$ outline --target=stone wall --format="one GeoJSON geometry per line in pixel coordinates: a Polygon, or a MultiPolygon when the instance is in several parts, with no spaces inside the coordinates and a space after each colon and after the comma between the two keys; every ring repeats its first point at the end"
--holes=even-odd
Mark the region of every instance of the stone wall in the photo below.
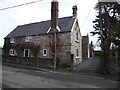
{"type": "Polygon", "coordinates": [[[0,46],[0,57],[2,54],[2,48],[0,46]]]}
{"type": "Polygon", "coordinates": [[[82,53],[83,51],[82,56],[83,60],[85,60],[89,58],[88,56],[89,52],[88,54],[89,50],[89,48],[88,44],[82,44],[82,53]]]}
{"type": "Polygon", "coordinates": [[[11,56],[6,55],[4,56],[3,54],[2,59],[2,63],[9,63],[21,65],[26,66],[32,66],[37,67],[41,67],[54,68],[54,59],[46,58],[37,58],[29,57],[25,57],[11,56]]]}
{"type": "MultiPolygon", "coordinates": [[[[57,33],[56,38],[56,43],[57,53],[56,51],[57,58],[59,61],[59,65],[66,64],[70,63],[71,57],[70,59],[71,51],[71,35],[70,37],[71,33],[69,32],[65,32],[67,33],[57,33]]],[[[38,55],[39,58],[54,58],[54,49],[53,51],[54,47],[54,44],[52,47],[52,42],[53,38],[52,40],[52,34],[45,34],[47,35],[43,35],[35,36],[34,35],[33,40],[35,44],[39,44],[40,46],[40,51],[38,55]],[[43,54],[43,49],[47,49],[48,53],[48,55],[44,57],[43,54]]]]}
{"type": "Polygon", "coordinates": [[[74,54],[74,64],[76,65],[82,62],[82,39],[80,29],[78,23],[77,21],[71,33],[71,45],[72,43],[71,48],[71,54],[74,54]],[[76,52],[76,48],[77,49],[79,50],[79,54],[77,58],[76,52]],[[76,33],[78,33],[78,40],[76,40],[76,33]]]}

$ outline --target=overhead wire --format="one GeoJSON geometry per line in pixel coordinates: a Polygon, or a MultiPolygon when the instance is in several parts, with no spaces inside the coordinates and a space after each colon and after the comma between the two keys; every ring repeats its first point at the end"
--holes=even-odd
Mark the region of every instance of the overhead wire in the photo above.
{"type": "Polygon", "coordinates": [[[92,4],[88,13],[81,27],[82,29],[83,27],[87,21],[89,17],[91,11],[94,4],[94,0],[92,2],[92,4]]]}
{"type": "Polygon", "coordinates": [[[44,0],[36,0],[38,1],[34,1],[22,4],[12,6],[4,8],[1,8],[0,11],[10,9],[18,7],[27,5],[35,3],[42,1],[44,0]]]}

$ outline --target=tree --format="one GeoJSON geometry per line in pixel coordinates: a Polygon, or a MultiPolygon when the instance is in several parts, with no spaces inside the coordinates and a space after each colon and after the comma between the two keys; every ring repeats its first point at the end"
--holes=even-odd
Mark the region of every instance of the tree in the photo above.
{"type": "MultiPolygon", "coordinates": [[[[118,55],[120,55],[120,21],[117,21],[117,23],[111,33],[110,42],[114,43],[118,48],[118,55]]],[[[120,56],[118,56],[118,60],[120,60],[120,56]]]]}
{"type": "Polygon", "coordinates": [[[101,64],[104,70],[103,71],[103,72],[107,72],[107,60],[109,59],[108,54],[111,42],[119,43],[118,42],[117,40],[116,42],[113,40],[117,39],[115,38],[118,30],[119,29],[115,29],[116,26],[117,28],[117,23],[120,18],[119,19],[120,9],[120,5],[116,2],[100,2],[96,4],[95,9],[97,11],[98,15],[97,15],[95,20],[92,22],[94,23],[93,27],[95,30],[91,32],[92,36],[93,36],[97,34],[98,36],[98,41],[102,40],[101,41],[101,46],[102,56],[103,58],[101,60],[102,64],[101,64]],[[115,32],[114,33],[114,34],[111,33],[115,32]],[[114,36],[115,39],[113,39],[114,36]]]}

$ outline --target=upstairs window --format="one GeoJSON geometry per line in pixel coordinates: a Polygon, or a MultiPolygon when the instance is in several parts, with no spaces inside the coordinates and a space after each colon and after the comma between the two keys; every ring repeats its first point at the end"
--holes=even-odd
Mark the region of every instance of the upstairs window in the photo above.
{"type": "Polygon", "coordinates": [[[80,33],[76,32],[76,41],[79,41],[79,34],[80,33]]]}
{"type": "Polygon", "coordinates": [[[16,42],[15,38],[10,38],[10,43],[15,43],[16,42]]]}
{"type": "Polygon", "coordinates": [[[32,36],[26,36],[25,38],[25,42],[31,42],[32,40],[32,36]]]}

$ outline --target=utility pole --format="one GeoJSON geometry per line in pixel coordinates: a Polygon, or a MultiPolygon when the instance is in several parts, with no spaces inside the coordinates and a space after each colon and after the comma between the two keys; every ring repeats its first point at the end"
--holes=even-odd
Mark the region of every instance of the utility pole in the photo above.
{"type": "Polygon", "coordinates": [[[56,57],[57,53],[56,46],[56,30],[54,30],[54,43],[55,47],[54,45],[55,52],[54,55],[55,53],[54,62],[54,69],[56,69],[56,57]]]}
{"type": "Polygon", "coordinates": [[[101,42],[101,68],[105,69],[105,66],[104,63],[105,65],[104,60],[104,44],[103,33],[103,29],[102,16],[102,10],[101,6],[102,2],[99,0],[98,0],[99,6],[99,15],[100,19],[99,17],[100,21],[100,30],[101,42]]]}
{"type": "MultiPolygon", "coordinates": [[[[108,13],[104,11],[106,11],[105,8],[107,7],[102,7],[102,4],[106,2],[101,2],[103,1],[99,0],[99,10],[100,22],[100,26],[101,40],[101,65],[102,71],[103,73],[107,73],[107,62],[106,64],[107,56],[107,52],[108,50],[107,49],[108,45],[107,47],[108,43],[108,39],[107,41],[108,37],[109,36],[105,36],[103,32],[103,25],[102,14],[106,14],[108,13]]],[[[110,23],[106,21],[110,21],[106,19],[108,19],[108,16],[106,16],[104,20],[104,22],[105,20],[107,24],[108,24],[110,23]]],[[[107,29],[109,29],[108,27],[107,29]]],[[[106,27],[107,27],[107,26],[106,25],[106,27]]],[[[109,33],[109,32],[108,31],[108,33],[109,33]]]]}
{"type": "Polygon", "coordinates": [[[54,48],[54,52],[53,50],[54,56],[54,69],[56,69],[56,65],[57,61],[56,62],[57,56],[57,51],[56,40],[57,42],[56,37],[57,32],[58,20],[58,15],[59,9],[58,8],[59,4],[57,0],[52,0],[51,5],[51,28],[53,31],[53,36],[54,48]]]}
{"type": "Polygon", "coordinates": [[[102,17],[101,12],[102,14],[101,9],[101,4],[100,0],[98,0],[99,6],[99,15],[100,19],[99,17],[100,21],[100,30],[101,42],[101,53],[102,51],[101,56],[101,62],[103,58],[103,36],[102,23],[102,17]]]}

